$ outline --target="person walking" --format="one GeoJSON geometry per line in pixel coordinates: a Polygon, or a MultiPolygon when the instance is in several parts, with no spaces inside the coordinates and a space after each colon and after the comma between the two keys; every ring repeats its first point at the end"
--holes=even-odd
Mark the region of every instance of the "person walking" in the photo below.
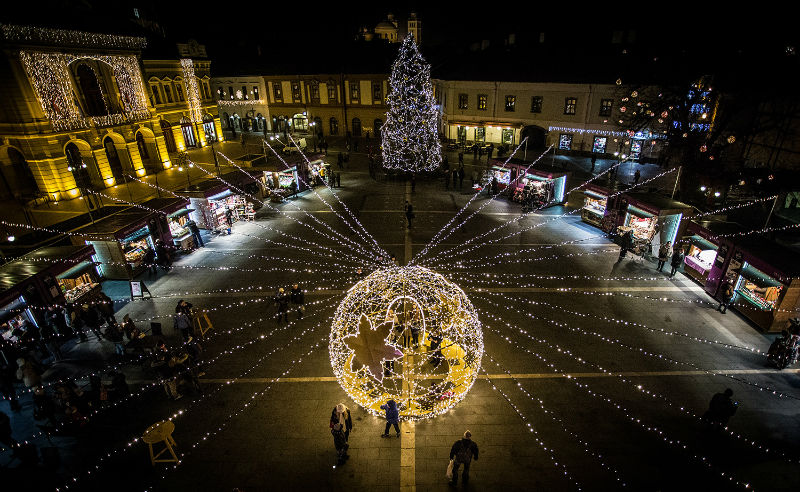
{"type": "Polygon", "coordinates": [[[595,170],[597,157],[596,153],[593,153],[591,159],[591,164],[590,175],[594,176],[594,172],[595,170]]]}
{"type": "Polygon", "coordinates": [[[285,289],[281,287],[275,295],[274,300],[276,304],[278,309],[277,314],[277,322],[280,322],[282,318],[287,322],[289,322],[288,315],[290,297],[286,294],[285,289]]]}
{"type": "Polygon", "coordinates": [[[337,165],[341,171],[343,168],[343,154],[340,152],[337,156],[337,165]]]}
{"type": "Polygon", "coordinates": [[[659,249],[658,258],[658,264],[657,269],[660,273],[664,265],[669,258],[672,254],[672,246],[670,241],[662,244],[659,249]]]}
{"type": "Polygon", "coordinates": [[[341,172],[340,172],[336,174],[336,180],[337,188],[341,188],[341,172]]]}
{"type": "Polygon", "coordinates": [[[180,332],[184,341],[186,341],[189,339],[192,326],[191,320],[187,312],[179,305],[175,307],[174,324],[174,328],[176,332],[180,332]]]}
{"type": "Polygon", "coordinates": [[[296,180],[293,179],[290,184],[290,189],[292,197],[292,198],[296,198],[297,194],[298,186],[296,180]]]}
{"type": "Polygon", "coordinates": [[[189,220],[186,224],[190,231],[194,239],[197,246],[200,247],[204,247],[204,243],[201,236],[198,226],[194,220],[189,220]]]}
{"type": "Polygon", "coordinates": [[[633,184],[634,186],[637,185],[641,177],[640,169],[639,171],[638,168],[635,172],[634,176],[634,180],[633,184]]]}
{"type": "Polygon", "coordinates": [[[233,215],[233,211],[230,208],[230,207],[226,205],[225,214],[225,219],[227,226],[227,234],[230,235],[232,234],[233,215]]]}
{"type": "Polygon", "coordinates": [[[123,329],[120,325],[115,322],[110,323],[106,331],[107,338],[115,344],[115,353],[121,357],[125,356],[124,337],[124,333],[123,329]]]}
{"type": "Polygon", "coordinates": [[[114,302],[108,295],[101,291],[98,295],[97,301],[96,302],[98,311],[107,324],[110,325],[116,322],[114,315],[114,302]]]}
{"type": "Polygon", "coordinates": [[[290,297],[291,303],[295,306],[295,310],[298,316],[298,319],[301,319],[305,310],[304,303],[304,294],[303,290],[299,288],[299,284],[294,283],[290,292],[290,297]]]}
{"type": "Polygon", "coordinates": [[[458,163],[463,166],[464,161],[463,160],[464,156],[463,151],[459,151],[458,154],[458,163]]]}
{"type": "Polygon", "coordinates": [[[92,307],[87,304],[81,306],[81,311],[80,315],[84,325],[98,337],[98,341],[102,341],[102,334],[100,331],[100,326],[99,317],[96,310],[92,307]]]}
{"type": "Polygon", "coordinates": [[[734,294],[734,290],[733,286],[730,282],[726,280],[723,285],[721,291],[721,296],[722,298],[717,309],[719,311],[723,314],[725,314],[727,309],[731,302],[733,298],[734,294]]]}
{"type": "Polygon", "coordinates": [[[148,269],[148,277],[152,278],[153,275],[157,275],[157,268],[156,257],[155,253],[151,248],[147,248],[144,255],[143,259],[143,263],[148,269]]]}
{"type": "Polygon", "coordinates": [[[333,436],[337,459],[337,466],[343,465],[349,457],[347,453],[349,446],[346,439],[342,424],[336,423],[331,429],[331,434],[333,436]]]}
{"type": "Polygon", "coordinates": [[[492,159],[492,155],[494,150],[494,146],[491,142],[487,151],[487,163],[492,159]]]}
{"type": "Polygon", "coordinates": [[[682,264],[683,264],[685,255],[684,251],[682,247],[675,249],[672,255],[671,260],[671,269],[670,278],[674,278],[675,274],[682,264]]]}
{"type": "Polygon", "coordinates": [[[399,412],[396,403],[393,399],[389,399],[386,404],[380,406],[381,409],[385,411],[386,424],[384,433],[380,436],[385,438],[389,436],[389,430],[391,426],[394,426],[396,433],[396,437],[400,438],[399,417],[399,412]]]}
{"type": "Polygon", "coordinates": [[[405,215],[407,219],[408,223],[407,228],[411,228],[412,222],[412,220],[415,216],[413,210],[413,206],[407,201],[406,200],[405,209],[405,215]]]}
{"type": "Polygon", "coordinates": [[[632,249],[633,245],[633,235],[631,230],[628,230],[622,235],[621,240],[620,250],[619,257],[617,263],[621,262],[625,257],[628,251],[632,249]]]}
{"type": "Polygon", "coordinates": [[[328,144],[327,140],[324,140],[322,144],[322,146],[325,156],[329,155],[328,154],[328,144]]]}
{"type": "Polygon", "coordinates": [[[463,435],[462,439],[455,441],[450,450],[450,459],[453,463],[451,485],[457,485],[458,479],[458,471],[462,464],[463,466],[462,480],[465,487],[469,480],[469,471],[471,462],[473,458],[477,461],[479,452],[477,444],[471,440],[471,433],[468,429],[463,435]]]}
{"type": "Polygon", "coordinates": [[[738,403],[732,400],[733,391],[728,387],[723,393],[716,393],[712,398],[709,405],[709,409],[702,415],[701,419],[713,427],[721,429],[726,427],[730,418],[733,416],[738,408],[738,403]]]}
{"type": "Polygon", "coordinates": [[[348,407],[342,403],[339,403],[333,408],[330,419],[330,428],[334,428],[336,424],[340,424],[344,433],[345,440],[349,442],[349,435],[353,428],[351,413],[348,407]]]}

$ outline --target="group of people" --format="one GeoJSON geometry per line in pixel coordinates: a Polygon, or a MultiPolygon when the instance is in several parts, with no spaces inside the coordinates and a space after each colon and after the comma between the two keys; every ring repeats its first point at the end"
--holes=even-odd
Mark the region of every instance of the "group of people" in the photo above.
{"type": "Polygon", "coordinates": [[[304,291],[300,289],[299,284],[294,283],[288,292],[283,287],[279,288],[273,298],[274,303],[277,308],[276,321],[281,322],[282,318],[285,322],[289,322],[289,315],[290,305],[297,315],[297,319],[301,319],[305,310],[305,302],[304,291]]]}
{"type": "Polygon", "coordinates": [[[658,254],[658,264],[657,269],[660,273],[668,259],[670,261],[671,271],[668,277],[673,278],[678,270],[683,265],[685,256],[685,248],[682,247],[674,248],[671,242],[667,241],[660,246],[658,254]]]}
{"type": "MultiPolygon", "coordinates": [[[[479,452],[477,444],[471,438],[471,432],[467,429],[461,439],[456,440],[451,447],[449,455],[449,462],[446,473],[451,485],[456,485],[458,481],[458,470],[463,466],[462,478],[464,485],[468,483],[471,460],[478,460],[479,452]]],[[[339,403],[332,410],[329,423],[330,431],[333,437],[336,454],[336,466],[342,466],[350,457],[348,453],[349,447],[349,437],[353,429],[353,422],[350,409],[343,403],[339,403]]],[[[386,404],[379,406],[384,412],[386,422],[384,432],[380,437],[385,438],[390,437],[389,431],[393,427],[396,432],[396,437],[400,439],[400,410],[395,400],[389,399],[386,404]]]]}

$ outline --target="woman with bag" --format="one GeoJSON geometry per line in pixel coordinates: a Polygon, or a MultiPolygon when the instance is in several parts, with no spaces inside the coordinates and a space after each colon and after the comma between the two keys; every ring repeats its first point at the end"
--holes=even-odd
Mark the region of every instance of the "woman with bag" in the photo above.
{"type": "Polygon", "coordinates": [[[332,411],[330,419],[330,428],[333,429],[336,424],[341,424],[342,428],[344,432],[345,440],[349,441],[349,435],[353,427],[351,415],[349,408],[342,403],[338,403],[332,411]]]}
{"type": "Polygon", "coordinates": [[[662,244],[659,249],[658,260],[658,265],[657,269],[660,273],[663,267],[672,254],[672,245],[670,241],[662,244]]]}

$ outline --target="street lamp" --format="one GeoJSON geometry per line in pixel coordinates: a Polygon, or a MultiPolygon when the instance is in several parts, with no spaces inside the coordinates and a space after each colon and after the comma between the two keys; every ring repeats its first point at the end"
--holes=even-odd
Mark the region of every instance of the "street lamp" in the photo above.
{"type": "Polygon", "coordinates": [[[185,165],[188,160],[188,155],[185,151],[178,154],[179,166],[179,171],[184,171],[184,166],[186,166],[186,175],[187,179],[188,187],[191,187],[190,174],[189,169],[194,167],[193,163],[189,162],[188,166],[185,165]]]}
{"type": "Polygon", "coordinates": [[[313,121],[308,124],[311,128],[314,145],[314,152],[317,152],[317,143],[315,125],[317,123],[313,121]]]}

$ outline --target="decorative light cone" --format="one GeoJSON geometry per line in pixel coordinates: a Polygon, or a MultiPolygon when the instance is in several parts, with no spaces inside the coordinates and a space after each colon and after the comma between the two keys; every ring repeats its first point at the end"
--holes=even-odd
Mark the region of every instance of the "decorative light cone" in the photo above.
{"type": "Polygon", "coordinates": [[[477,377],[483,353],[482,330],[475,309],[462,289],[439,274],[422,266],[384,268],[375,271],[352,287],[336,311],[331,331],[329,349],[332,368],[340,384],[353,400],[374,415],[383,416],[380,406],[393,399],[399,406],[403,420],[429,418],[447,411],[464,398],[477,377]]]}

